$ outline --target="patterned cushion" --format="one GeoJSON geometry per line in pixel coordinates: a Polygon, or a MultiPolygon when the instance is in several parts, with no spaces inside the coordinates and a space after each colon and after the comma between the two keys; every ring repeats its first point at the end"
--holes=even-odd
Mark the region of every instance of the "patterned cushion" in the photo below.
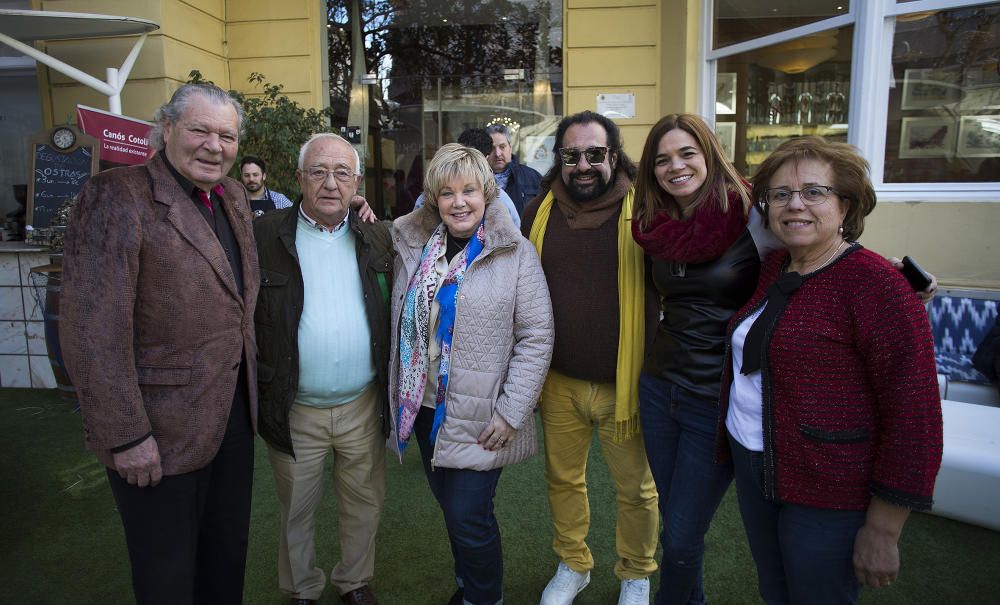
{"type": "Polygon", "coordinates": [[[968,297],[938,296],[933,301],[928,311],[930,317],[939,373],[946,375],[950,380],[958,380],[982,384],[990,384],[987,378],[973,367],[971,359],[978,345],[986,335],[993,324],[997,315],[997,301],[976,299],[968,297]]]}
{"type": "Polygon", "coordinates": [[[971,356],[954,353],[939,353],[935,356],[938,368],[938,373],[946,376],[953,381],[962,381],[986,385],[991,384],[989,380],[972,366],[971,356]]]}

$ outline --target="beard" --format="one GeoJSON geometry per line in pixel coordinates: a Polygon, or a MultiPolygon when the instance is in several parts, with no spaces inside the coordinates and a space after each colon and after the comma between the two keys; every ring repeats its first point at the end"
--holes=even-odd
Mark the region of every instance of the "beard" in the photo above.
{"type": "Polygon", "coordinates": [[[258,192],[263,186],[263,182],[254,183],[246,184],[245,187],[249,192],[254,193],[258,192]]]}
{"type": "Polygon", "coordinates": [[[611,181],[607,180],[601,172],[595,170],[582,173],[572,173],[569,178],[569,182],[565,183],[568,193],[572,196],[573,200],[579,203],[592,201],[600,197],[610,189],[611,185],[611,181]],[[593,182],[585,185],[578,183],[577,177],[594,175],[597,179],[593,182]]]}

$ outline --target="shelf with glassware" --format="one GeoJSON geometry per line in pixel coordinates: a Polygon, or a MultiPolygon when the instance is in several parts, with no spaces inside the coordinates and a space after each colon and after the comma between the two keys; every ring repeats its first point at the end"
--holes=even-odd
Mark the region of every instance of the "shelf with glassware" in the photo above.
{"type": "Polygon", "coordinates": [[[819,124],[747,125],[746,132],[746,150],[745,157],[747,166],[750,171],[754,170],[763,160],[783,142],[793,137],[813,135],[821,136],[833,141],[847,142],[847,123],[838,124],[819,124]]]}
{"type": "Polygon", "coordinates": [[[757,86],[750,86],[747,93],[744,165],[747,174],[752,174],[763,160],[785,140],[798,136],[815,135],[846,142],[847,128],[846,119],[848,99],[846,93],[849,84],[834,77],[823,80],[792,79],[787,76],[780,82],[767,77],[758,70],[757,86]]]}
{"type": "Polygon", "coordinates": [[[850,82],[850,57],[813,62],[809,65],[789,64],[771,65],[760,53],[737,56],[720,62],[717,77],[716,106],[716,132],[739,171],[748,175],[783,141],[793,137],[813,134],[845,141],[850,82]]]}
{"type": "Polygon", "coordinates": [[[848,83],[838,80],[795,80],[785,79],[779,82],[766,78],[759,78],[756,86],[750,85],[747,95],[746,116],[747,124],[762,125],[816,125],[845,123],[847,117],[848,101],[847,93],[848,83]],[[762,85],[766,82],[766,88],[762,85]]]}

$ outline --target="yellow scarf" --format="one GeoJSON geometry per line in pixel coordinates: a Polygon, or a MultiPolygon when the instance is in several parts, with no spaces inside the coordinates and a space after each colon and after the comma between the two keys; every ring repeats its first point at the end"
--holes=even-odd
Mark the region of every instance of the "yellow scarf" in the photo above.
{"type": "MultiPolygon", "coordinates": [[[[633,239],[629,222],[633,211],[634,190],[630,188],[624,199],[618,222],[618,283],[620,328],[616,374],[615,441],[627,440],[639,432],[638,410],[638,380],[643,361],[645,328],[644,321],[645,293],[643,252],[633,239]]],[[[541,258],[545,231],[555,199],[551,190],[541,203],[531,228],[529,237],[541,258]]]]}

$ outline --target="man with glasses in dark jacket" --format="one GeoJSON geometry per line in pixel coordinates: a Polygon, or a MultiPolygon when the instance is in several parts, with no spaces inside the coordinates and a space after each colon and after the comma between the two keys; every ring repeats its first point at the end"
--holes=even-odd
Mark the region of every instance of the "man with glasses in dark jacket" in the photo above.
{"type": "Polygon", "coordinates": [[[290,208],[267,213],[253,223],[263,279],[255,319],[259,345],[260,433],[267,443],[281,512],[279,544],[279,584],[293,605],[315,605],[326,586],[326,572],[316,562],[315,517],[323,493],[325,461],[332,449],[334,457],[332,477],[337,498],[340,559],[329,578],[348,605],[378,605],[368,585],[374,574],[374,544],[384,500],[384,443],[387,432],[388,308],[394,255],[387,225],[363,223],[349,206],[362,179],[360,158],[348,141],[331,133],[314,134],[301,148],[297,174],[303,199],[290,208]]]}

